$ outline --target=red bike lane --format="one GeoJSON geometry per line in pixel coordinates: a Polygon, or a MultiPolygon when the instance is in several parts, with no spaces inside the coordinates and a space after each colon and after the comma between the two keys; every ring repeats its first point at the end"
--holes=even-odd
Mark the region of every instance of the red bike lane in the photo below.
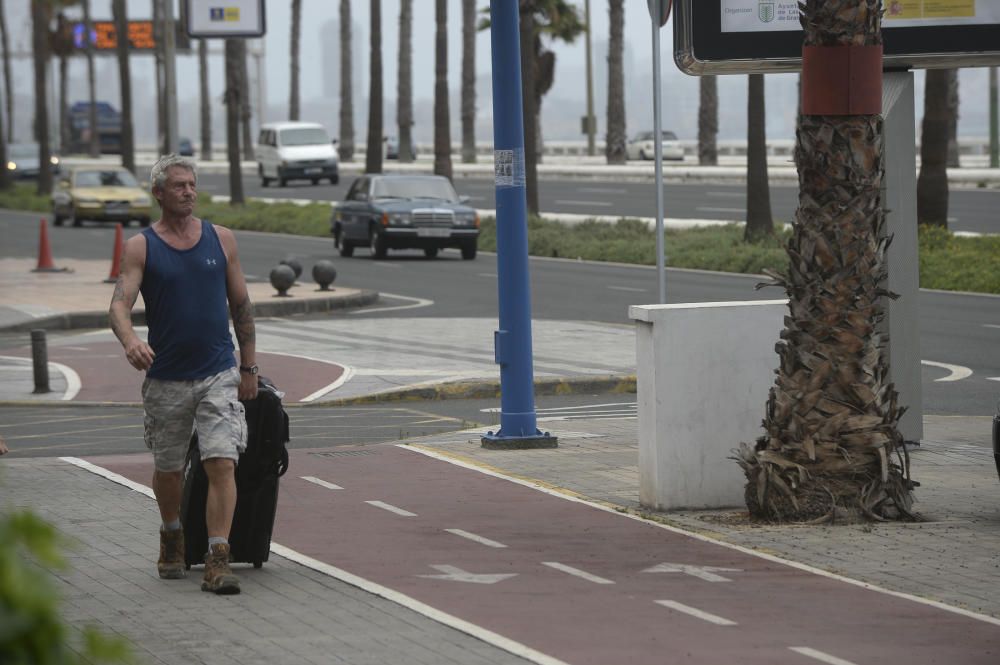
{"type": "MultiPolygon", "coordinates": [[[[610,663],[787,664],[827,662],[834,665],[923,664],[983,665],[1000,663],[1000,622],[881,592],[711,542],[430,457],[405,446],[381,446],[291,451],[290,471],[282,481],[273,541],[306,556],[377,584],[563,662],[578,665],[606,665],[610,663]]],[[[89,462],[146,485],[152,469],[148,455],[88,458],[89,462]]]]}

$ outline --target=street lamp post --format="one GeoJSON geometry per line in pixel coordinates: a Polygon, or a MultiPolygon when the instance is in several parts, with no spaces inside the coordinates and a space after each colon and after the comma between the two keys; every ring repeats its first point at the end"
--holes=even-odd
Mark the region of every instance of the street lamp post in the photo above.
{"type": "Polygon", "coordinates": [[[538,430],[534,401],[529,270],[528,266],[527,213],[518,0],[494,0],[490,3],[491,25],[497,238],[497,261],[500,329],[494,333],[495,360],[500,366],[501,388],[501,426],[498,432],[490,432],[481,439],[482,447],[496,449],[552,448],[557,446],[557,438],[538,430]]]}

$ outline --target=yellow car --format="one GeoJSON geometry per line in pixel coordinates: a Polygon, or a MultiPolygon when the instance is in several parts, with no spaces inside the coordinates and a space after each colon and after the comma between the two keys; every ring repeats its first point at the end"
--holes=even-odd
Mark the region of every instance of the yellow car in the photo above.
{"type": "Polygon", "coordinates": [[[66,220],[79,227],[83,220],[110,222],[120,222],[126,225],[134,219],[144,226],[149,226],[152,210],[152,201],[150,195],[141,189],[134,176],[125,168],[113,166],[80,166],[71,169],[65,178],[60,179],[52,197],[54,224],[60,227],[66,220]]]}

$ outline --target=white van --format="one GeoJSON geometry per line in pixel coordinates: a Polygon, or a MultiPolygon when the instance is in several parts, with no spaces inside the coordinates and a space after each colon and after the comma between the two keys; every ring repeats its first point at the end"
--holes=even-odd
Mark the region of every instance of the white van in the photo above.
{"type": "Polygon", "coordinates": [[[272,180],[276,180],[280,186],[285,186],[289,180],[309,180],[316,185],[322,179],[328,179],[332,185],[339,183],[338,154],[328,133],[322,125],[316,123],[288,121],[261,125],[257,149],[258,171],[262,186],[267,187],[272,180]]]}

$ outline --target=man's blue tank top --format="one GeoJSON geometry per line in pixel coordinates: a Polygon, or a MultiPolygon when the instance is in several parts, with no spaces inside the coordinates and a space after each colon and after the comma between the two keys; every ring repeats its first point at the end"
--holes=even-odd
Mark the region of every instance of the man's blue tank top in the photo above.
{"type": "Polygon", "coordinates": [[[202,230],[198,243],[190,249],[178,250],[165,243],[151,227],[142,231],[146,241],[146,261],[140,291],[144,299],[149,343],[156,355],[146,377],[165,380],[200,380],[235,366],[234,348],[229,329],[229,315],[226,285],[227,260],[212,223],[201,220],[202,230]]]}

